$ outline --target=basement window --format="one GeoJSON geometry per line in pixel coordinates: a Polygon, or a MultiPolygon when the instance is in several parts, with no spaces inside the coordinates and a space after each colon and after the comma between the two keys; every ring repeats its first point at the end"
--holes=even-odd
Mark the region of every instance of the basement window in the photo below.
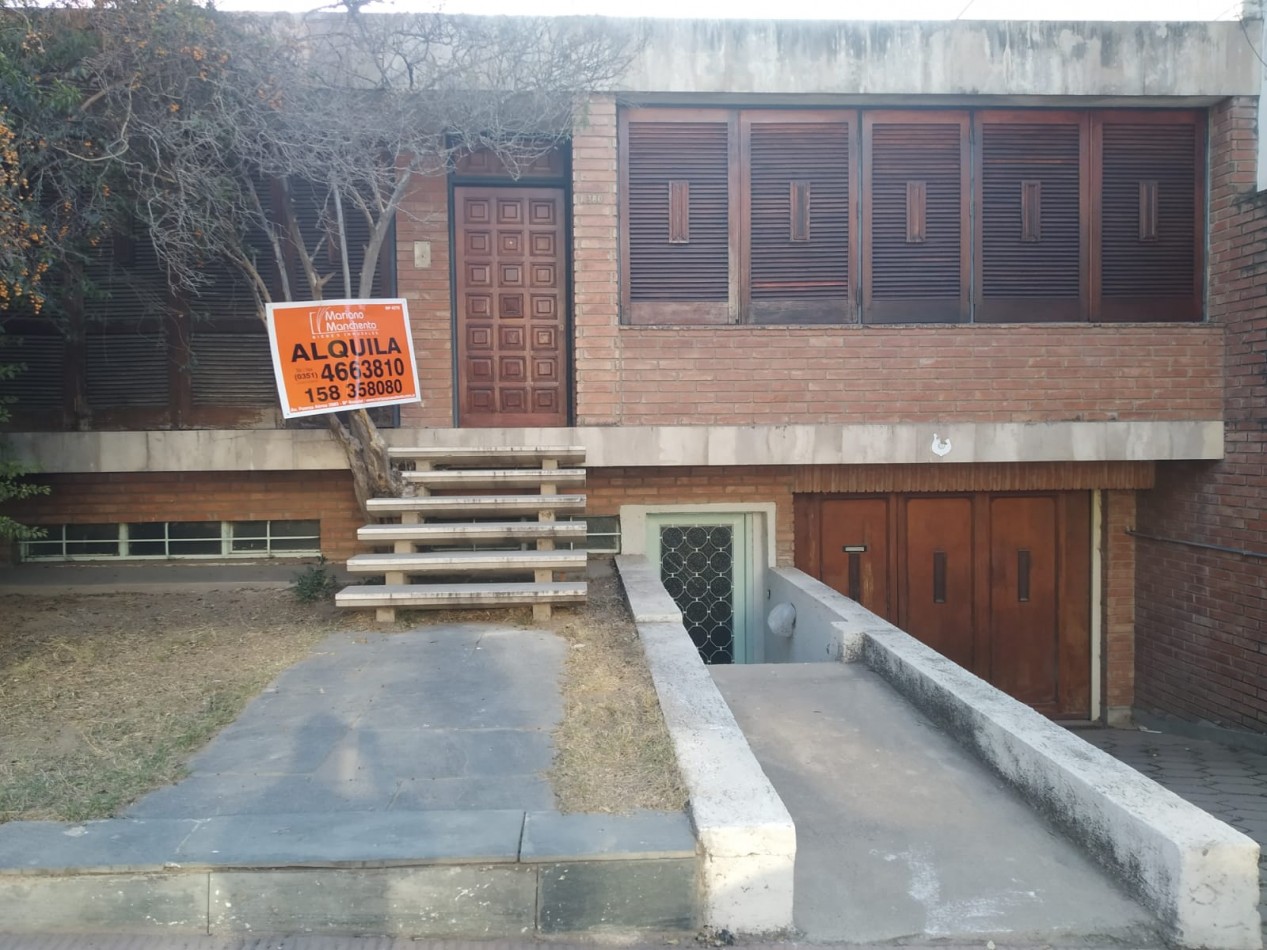
{"type": "Polygon", "coordinates": [[[577,550],[585,550],[591,554],[621,554],[620,517],[614,516],[569,516],[562,519],[569,521],[584,521],[587,525],[587,535],[584,541],[564,541],[559,544],[560,549],[577,550]]]}
{"type": "Polygon", "coordinates": [[[127,559],[243,558],[315,556],[320,553],[319,520],[207,521],[181,521],[138,523],[74,524],[46,526],[44,538],[21,542],[22,561],[61,561],[127,559]]]}

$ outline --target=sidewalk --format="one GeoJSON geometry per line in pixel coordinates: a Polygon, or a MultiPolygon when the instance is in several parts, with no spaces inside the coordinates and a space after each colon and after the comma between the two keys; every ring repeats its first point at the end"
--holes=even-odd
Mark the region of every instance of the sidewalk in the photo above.
{"type": "MultiPolygon", "coordinates": [[[[560,814],[548,776],[553,756],[552,732],[562,716],[560,681],[567,644],[554,633],[496,624],[440,623],[401,633],[334,634],[280,676],[190,762],[188,778],[143,797],[119,818],[77,824],[35,821],[0,824],[0,931],[29,933],[394,933],[446,938],[527,936],[600,931],[688,931],[695,920],[696,845],[684,813],[560,814]]],[[[27,936],[5,946],[29,946],[40,937],[27,936]]]]}
{"type": "Polygon", "coordinates": [[[1264,849],[1260,861],[1261,914],[1264,919],[1264,942],[1267,943],[1267,755],[1217,742],[1151,731],[1111,729],[1078,730],[1080,737],[1129,765],[1178,795],[1253,838],[1264,849]]]}

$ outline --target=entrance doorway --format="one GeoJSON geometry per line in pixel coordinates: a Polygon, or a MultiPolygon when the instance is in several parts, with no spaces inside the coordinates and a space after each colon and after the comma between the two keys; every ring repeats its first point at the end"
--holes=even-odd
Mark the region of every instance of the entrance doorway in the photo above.
{"type": "Polygon", "coordinates": [[[1091,706],[1090,585],[1090,496],[1085,491],[1035,494],[974,493],[949,495],[797,496],[797,566],[828,584],[1036,710],[1058,718],[1089,719],[1091,706]]]}
{"type": "Polygon", "coordinates": [[[756,663],[759,637],[750,636],[754,611],[754,575],[751,515],[735,514],[666,513],[647,515],[647,557],[658,566],[662,583],[682,613],[684,625],[706,664],[756,663]]]}
{"type": "Polygon", "coordinates": [[[458,255],[456,263],[458,394],[459,425],[466,427],[565,426],[568,413],[568,352],[564,194],[561,188],[455,187],[454,192],[455,233],[458,255]]]}

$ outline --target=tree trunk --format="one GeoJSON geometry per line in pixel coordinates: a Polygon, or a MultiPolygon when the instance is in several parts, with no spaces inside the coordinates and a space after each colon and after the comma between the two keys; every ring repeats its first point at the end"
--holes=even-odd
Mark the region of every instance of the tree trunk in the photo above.
{"type": "Polygon", "coordinates": [[[364,409],[329,414],[328,418],[331,431],[344,449],[352,476],[355,495],[363,517],[370,519],[367,503],[371,497],[399,497],[405,494],[406,483],[391,464],[386,443],[364,409]]]}

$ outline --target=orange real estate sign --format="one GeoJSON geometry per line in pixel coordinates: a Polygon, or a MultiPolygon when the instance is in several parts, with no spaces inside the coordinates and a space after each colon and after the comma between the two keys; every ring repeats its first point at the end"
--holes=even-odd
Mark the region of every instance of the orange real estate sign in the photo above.
{"type": "Polygon", "coordinates": [[[350,299],[267,304],[267,322],[276,380],[285,419],[364,407],[421,402],[406,302],[402,299],[351,300],[350,299]]]}

